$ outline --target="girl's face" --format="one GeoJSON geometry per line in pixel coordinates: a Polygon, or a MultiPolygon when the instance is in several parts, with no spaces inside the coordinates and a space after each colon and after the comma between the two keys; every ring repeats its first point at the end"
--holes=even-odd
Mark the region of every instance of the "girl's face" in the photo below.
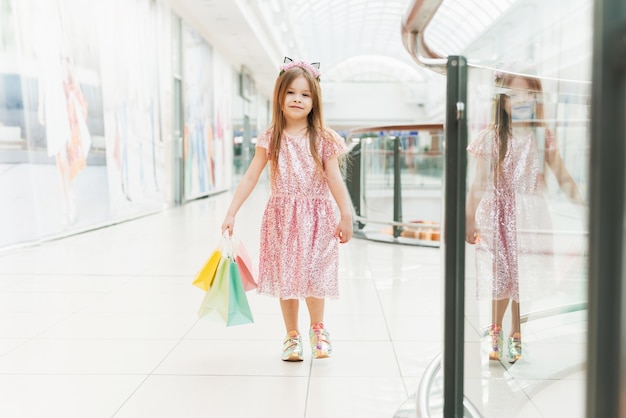
{"type": "Polygon", "coordinates": [[[282,109],[285,118],[290,122],[306,120],[309,113],[311,112],[313,104],[312,93],[307,80],[303,76],[297,77],[299,78],[294,79],[287,89],[282,109]]]}
{"type": "Polygon", "coordinates": [[[528,82],[524,78],[516,77],[511,80],[509,87],[510,106],[511,118],[514,121],[520,121],[524,120],[527,121],[533,118],[533,116],[535,109],[534,103],[535,99],[534,94],[530,89],[528,82]]]}

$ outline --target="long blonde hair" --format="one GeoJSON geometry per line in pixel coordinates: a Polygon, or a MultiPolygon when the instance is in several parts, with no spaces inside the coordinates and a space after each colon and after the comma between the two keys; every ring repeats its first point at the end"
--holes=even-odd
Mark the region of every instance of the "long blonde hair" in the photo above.
{"type": "Polygon", "coordinates": [[[293,67],[280,74],[276,81],[273,96],[273,100],[272,121],[270,127],[271,137],[268,151],[272,172],[276,174],[277,170],[282,138],[286,125],[286,121],[282,111],[288,89],[292,82],[299,77],[304,77],[307,81],[310,87],[312,102],[312,108],[310,112],[307,116],[307,135],[309,139],[309,150],[320,172],[323,173],[323,163],[318,151],[317,141],[320,134],[326,138],[332,138],[325,125],[322,112],[322,103],[321,88],[318,81],[311,71],[301,67],[293,67]]]}

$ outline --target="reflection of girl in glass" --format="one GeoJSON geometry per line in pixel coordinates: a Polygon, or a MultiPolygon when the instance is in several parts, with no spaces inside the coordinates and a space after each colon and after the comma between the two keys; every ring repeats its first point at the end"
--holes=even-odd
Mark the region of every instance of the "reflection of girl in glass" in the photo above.
{"type": "Polygon", "coordinates": [[[567,170],[560,156],[556,138],[545,126],[543,106],[541,101],[542,87],[540,80],[536,77],[502,73],[496,73],[496,85],[501,91],[496,96],[493,108],[493,121],[468,147],[468,152],[476,157],[476,174],[470,189],[466,210],[466,242],[476,245],[476,270],[479,295],[482,287],[490,289],[492,299],[489,360],[500,360],[503,347],[502,323],[506,309],[511,303],[511,328],[508,335],[506,348],[509,362],[514,363],[522,356],[521,334],[519,278],[530,279],[541,272],[543,257],[552,253],[550,217],[545,195],[544,161],[553,172],[562,191],[574,202],[583,204],[583,199],[573,179],[567,170]]]}
{"type": "Polygon", "coordinates": [[[41,24],[37,41],[38,56],[41,68],[38,88],[39,96],[38,115],[40,123],[45,126],[45,131],[48,155],[55,157],[64,203],[64,222],[70,224],[74,222],[76,214],[75,199],[72,184],[73,179],[86,165],[86,157],[91,141],[86,125],[87,105],[79,86],[71,70],[70,64],[64,52],[61,20],[57,10],[50,10],[51,14],[42,14],[41,24]]]}

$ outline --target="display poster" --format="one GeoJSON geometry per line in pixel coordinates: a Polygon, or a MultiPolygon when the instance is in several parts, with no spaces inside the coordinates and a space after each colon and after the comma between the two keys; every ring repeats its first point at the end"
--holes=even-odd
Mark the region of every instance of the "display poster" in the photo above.
{"type": "Polygon", "coordinates": [[[215,161],[216,143],[214,121],[213,63],[212,48],[194,29],[185,24],[183,28],[182,38],[183,46],[183,74],[184,88],[183,92],[184,110],[183,162],[184,172],[184,199],[189,200],[205,195],[216,190],[216,180],[215,161]]]}
{"type": "Polygon", "coordinates": [[[0,187],[4,198],[0,245],[30,240],[97,223],[108,218],[105,151],[97,17],[97,8],[78,0],[27,0],[4,4],[2,21],[12,18],[11,32],[2,47],[0,95],[3,99],[0,105],[0,187]]]}
{"type": "Polygon", "coordinates": [[[0,189],[2,212],[0,219],[0,248],[67,234],[162,209],[166,206],[164,189],[165,165],[160,121],[158,44],[159,38],[156,28],[156,3],[148,0],[112,0],[105,3],[80,0],[0,0],[0,189]]]}
{"type": "Polygon", "coordinates": [[[102,28],[103,60],[102,70],[105,87],[106,138],[111,216],[122,218],[163,208],[165,204],[164,196],[165,178],[164,143],[160,126],[159,81],[160,73],[158,55],[159,36],[156,27],[156,2],[141,0],[111,0],[103,12],[102,28]]]}

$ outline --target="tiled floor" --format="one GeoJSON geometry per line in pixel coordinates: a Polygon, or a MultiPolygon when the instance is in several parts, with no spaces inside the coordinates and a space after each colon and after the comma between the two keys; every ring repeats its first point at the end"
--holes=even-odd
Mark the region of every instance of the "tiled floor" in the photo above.
{"type": "MultiPolygon", "coordinates": [[[[280,361],[280,347],[284,332],[278,300],[248,292],[256,323],[228,328],[211,318],[197,319],[197,311],[204,293],[191,285],[193,276],[217,244],[222,217],[231,197],[229,192],[129,222],[0,255],[0,417],[12,418],[94,418],[267,417],[278,418],[393,417],[406,400],[416,393],[425,368],[442,349],[442,314],[441,249],[388,244],[356,239],[341,247],[340,274],[341,298],[327,302],[326,323],[334,342],[334,356],[330,359],[288,363],[280,361]]],[[[580,369],[564,375],[563,366],[542,376],[522,363],[511,368],[478,360],[466,366],[466,392],[476,401],[487,399],[487,407],[478,406],[486,416],[552,417],[553,396],[582,399],[582,378],[580,369]]],[[[236,231],[255,260],[258,256],[258,228],[267,191],[261,184],[239,212],[236,231]]],[[[475,324],[468,318],[468,359],[477,358],[480,351],[475,324]]],[[[308,329],[308,314],[301,305],[301,329],[308,329]]],[[[569,416],[583,416],[582,409],[576,402],[569,416]]],[[[540,340],[540,327],[533,336],[540,340]]],[[[570,321],[577,327],[581,318],[570,321]]]]}

